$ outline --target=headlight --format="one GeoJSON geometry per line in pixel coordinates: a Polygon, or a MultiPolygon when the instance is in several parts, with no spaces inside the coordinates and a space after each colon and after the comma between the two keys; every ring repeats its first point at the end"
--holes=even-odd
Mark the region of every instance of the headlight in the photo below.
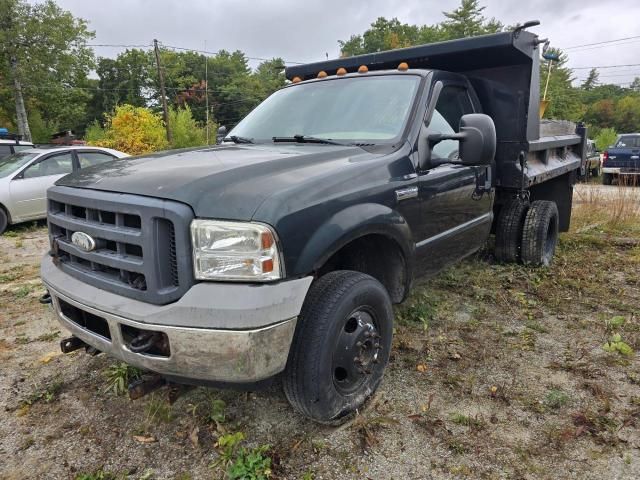
{"type": "Polygon", "coordinates": [[[276,235],[270,227],[256,223],[209,220],[196,220],[191,221],[191,230],[195,277],[202,280],[270,281],[282,278],[282,274],[276,235]]]}

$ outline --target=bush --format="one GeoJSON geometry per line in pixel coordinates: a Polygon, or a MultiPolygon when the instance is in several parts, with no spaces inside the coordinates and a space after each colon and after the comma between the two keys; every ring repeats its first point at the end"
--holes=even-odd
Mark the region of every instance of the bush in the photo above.
{"type": "MultiPolygon", "coordinates": [[[[206,144],[206,134],[205,129],[198,126],[192,115],[190,108],[187,106],[184,108],[170,109],[169,114],[169,122],[173,137],[172,148],[182,148],[200,146],[206,144]]],[[[210,134],[215,139],[215,129],[210,129],[210,134]]]]}
{"type": "Polygon", "coordinates": [[[612,128],[603,128],[598,134],[595,139],[596,145],[599,151],[604,151],[610,146],[614,144],[617,138],[617,132],[612,128]]]}
{"type": "Polygon", "coordinates": [[[106,115],[106,123],[102,135],[95,124],[90,127],[87,133],[88,144],[111,148],[133,155],[139,155],[165,149],[169,146],[167,141],[165,128],[161,117],[148,109],[125,104],[117,107],[113,115],[106,115]],[[90,137],[95,139],[89,141],[90,137]]]}

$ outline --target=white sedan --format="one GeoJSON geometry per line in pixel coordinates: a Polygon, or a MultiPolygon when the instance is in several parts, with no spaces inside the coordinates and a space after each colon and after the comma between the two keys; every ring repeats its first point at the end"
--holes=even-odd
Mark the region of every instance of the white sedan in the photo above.
{"type": "Polygon", "coordinates": [[[60,178],[77,170],[106,162],[128,157],[125,153],[106,148],[83,146],[62,146],[47,148],[35,148],[21,151],[0,159],[0,235],[4,232],[8,225],[34,220],[46,218],[46,190],[60,178]]]}

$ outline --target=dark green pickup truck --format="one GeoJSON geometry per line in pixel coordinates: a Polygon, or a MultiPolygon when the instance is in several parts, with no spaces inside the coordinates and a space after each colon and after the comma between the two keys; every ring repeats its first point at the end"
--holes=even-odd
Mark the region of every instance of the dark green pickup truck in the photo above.
{"type": "Polygon", "coordinates": [[[252,387],[273,378],[281,379],[288,399],[297,411],[319,422],[338,422],[360,407],[380,384],[391,351],[394,304],[405,300],[415,277],[430,275],[480,249],[493,231],[498,261],[548,265],[553,256],[558,234],[569,227],[573,184],[584,163],[585,132],[541,138],[538,111],[539,38],[522,27],[514,31],[287,68],[290,84],[272,95],[230,131],[223,145],[160,153],[87,168],[61,180],[48,191],[51,252],[42,262],[42,276],[61,322],[74,335],[61,343],[64,352],[79,348],[106,353],[174,382],[252,387]]]}

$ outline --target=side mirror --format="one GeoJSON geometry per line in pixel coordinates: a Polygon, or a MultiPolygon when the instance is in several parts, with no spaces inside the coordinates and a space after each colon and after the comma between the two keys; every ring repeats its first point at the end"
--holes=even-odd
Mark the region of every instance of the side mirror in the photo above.
{"type": "Polygon", "coordinates": [[[496,151],[496,134],[494,122],[488,115],[480,114],[470,114],[462,116],[460,123],[460,133],[464,135],[460,143],[460,156],[461,162],[465,165],[483,165],[490,164],[494,159],[496,151]]]}
{"type": "Polygon", "coordinates": [[[227,134],[227,130],[226,126],[223,125],[218,128],[216,138],[216,144],[221,144],[223,140],[226,136],[227,134]]]}
{"type": "Polygon", "coordinates": [[[428,149],[429,153],[421,161],[421,168],[448,163],[457,163],[465,165],[483,165],[491,163],[495,157],[496,147],[496,135],[494,122],[488,115],[482,114],[468,114],[461,117],[459,128],[459,133],[451,134],[429,134],[427,137],[428,149]],[[444,140],[457,140],[460,142],[459,147],[459,161],[453,162],[449,159],[431,159],[431,150],[435,145],[444,140]],[[423,161],[428,164],[422,165],[423,161]]]}

